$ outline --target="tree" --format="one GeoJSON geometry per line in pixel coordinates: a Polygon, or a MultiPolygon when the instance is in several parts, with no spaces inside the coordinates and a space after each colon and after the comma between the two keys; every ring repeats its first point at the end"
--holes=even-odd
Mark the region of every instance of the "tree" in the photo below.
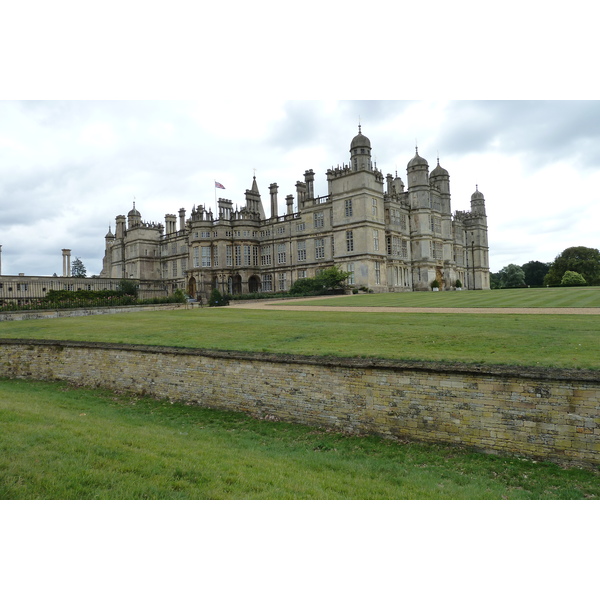
{"type": "Polygon", "coordinates": [[[528,286],[539,287],[544,285],[544,277],[548,272],[550,267],[550,263],[545,263],[538,261],[531,261],[521,266],[525,276],[525,284],[528,286]]]}
{"type": "Polygon", "coordinates": [[[510,264],[499,271],[499,274],[502,288],[510,288],[525,287],[525,275],[522,268],[515,264],[510,264]]]}
{"type": "Polygon", "coordinates": [[[600,251],[596,249],[579,246],[567,248],[562,253],[557,256],[544,280],[545,285],[560,285],[563,277],[566,271],[573,271],[582,275],[586,281],[588,285],[596,285],[600,284],[600,251]]]}
{"type": "Polygon", "coordinates": [[[337,289],[343,289],[345,286],[345,280],[349,277],[349,273],[340,269],[336,265],[324,270],[313,278],[305,278],[299,279],[290,287],[290,294],[296,295],[313,293],[317,294],[337,289]]]}
{"type": "Polygon", "coordinates": [[[134,281],[126,279],[121,279],[116,289],[126,295],[131,295],[129,296],[137,297],[138,293],[138,286],[134,281]]]}
{"type": "Polygon", "coordinates": [[[224,306],[229,305],[229,300],[227,296],[223,296],[219,290],[216,287],[212,289],[209,299],[209,306],[224,306]]]}
{"type": "Polygon", "coordinates": [[[78,278],[85,278],[87,272],[85,267],[83,263],[79,257],[76,257],[73,262],[71,266],[71,276],[78,278]]]}
{"type": "Polygon", "coordinates": [[[326,290],[341,289],[345,287],[345,280],[349,277],[349,273],[340,269],[336,266],[325,269],[315,277],[316,282],[326,290]]]}
{"type": "Polygon", "coordinates": [[[583,276],[579,273],[572,271],[566,271],[561,280],[561,286],[575,286],[586,285],[586,281],[583,276]]]}

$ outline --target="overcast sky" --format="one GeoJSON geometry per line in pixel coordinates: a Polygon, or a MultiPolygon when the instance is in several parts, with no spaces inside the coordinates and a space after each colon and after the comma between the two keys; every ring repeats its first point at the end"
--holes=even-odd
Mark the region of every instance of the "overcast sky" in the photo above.
{"type": "Polygon", "coordinates": [[[134,202],[146,221],[164,222],[164,214],[201,205],[215,209],[215,179],[226,187],[217,194],[242,206],[245,190],[251,186],[254,169],[265,209],[269,215],[269,183],[279,184],[280,213],[285,210],[285,195],[295,193],[295,183],[308,168],[316,172],[315,190],[318,195],[327,194],[325,170],[349,160],[349,145],[361,120],[362,132],[370,138],[377,166],[386,174],[398,172],[406,183],[406,164],[414,155],[416,144],[432,170],[438,157],[451,176],[452,210],[468,210],[476,184],[486,199],[492,272],[510,263],[522,264],[531,260],[552,261],[559,252],[573,244],[599,248],[600,196],[600,101],[292,101],[263,99],[239,101],[5,101],[0,104],[0,178],[2,274],[49,275],[62,272],[61,248],[71,248],[73,257],[81,257],[90,275],[100,273],[105,235],[118,214],[127,214],[134,202]]]}
{"type": "Polygon", "coordinates": [[[397,172],[406,183],[406,166],[417,148],[433,170],[437,157],[450,174],[452,210],[468,210],[476,184],[486,199],[492,272],[510,263],[553,260],[563,249],[575,245],[600,247],[597,231],[600,214],[600,101],[595,87],[595,20],[579,18],[579,0],[564,8],[511,1],[484,7],[467,1],[398,5],[376,0],[359,10],[341,10],[345,3],[305,0],[300,11],[282,12],[272,3],[223,3],[205,6],[201,15],[193,1],[171,0],[168,10],[160,4],[110,0],[98,5],[57,0],[53,3],[26,2],[7,4],[0,28],[0,55],[4,56],[0,92],[0,238],[3,274],[49,275],[62,273],[61,248],[68,248],[83,261],[90,275],[100,273],[106,233],[118,214],[127,214],[135,201],[144,221],[164,222],[164,214],[201,205],[215,209],[215,179],[226,187],[218,194],[241,206],[254,173],[268,214],[270,182],[279,184],[280,210],[307,168],[316,171],[315,193],[327,193],[325,170],[349,160],[349,144],[359,125],[370,139],[377,165],[385,174],[397,172]],[[335,98],[370,98],[374,100],[342,101],[335,98]]]}

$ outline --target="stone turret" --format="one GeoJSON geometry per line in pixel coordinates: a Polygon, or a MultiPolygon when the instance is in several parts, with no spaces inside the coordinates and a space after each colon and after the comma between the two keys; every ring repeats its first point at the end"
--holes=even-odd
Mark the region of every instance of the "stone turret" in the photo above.
{"type": "Polygon", "coordinates": [[[371,143],[369,139],[361,133],[361,127],[359,124],[359,133],[352,140],[350,148],[351,169],[355,171],[362,170],[372,170],[371,159],[371,143]]]}

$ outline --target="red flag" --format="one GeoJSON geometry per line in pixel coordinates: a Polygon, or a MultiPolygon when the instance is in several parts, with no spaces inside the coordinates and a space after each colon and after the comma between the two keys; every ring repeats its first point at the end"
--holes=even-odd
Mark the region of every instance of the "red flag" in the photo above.
{"type": "Polygon", "coordinates": [[[225,189],[225,187],[220,183],[215,181],[215,188],[221,189],[225,189]]]}

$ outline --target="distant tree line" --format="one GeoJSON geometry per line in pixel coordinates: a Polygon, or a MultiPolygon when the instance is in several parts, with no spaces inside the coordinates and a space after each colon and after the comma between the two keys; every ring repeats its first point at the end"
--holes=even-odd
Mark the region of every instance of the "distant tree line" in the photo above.
{"type": "Polygon", "coordinates": [[[510,264],[496,273],[490,273],[491,288],[508,288],[553,286],[600,285],[600,250],[581,246],[567,248],[555,258],[554,262],[546,263],[538,261],[531,261],[522,265],[510,264]]]}

